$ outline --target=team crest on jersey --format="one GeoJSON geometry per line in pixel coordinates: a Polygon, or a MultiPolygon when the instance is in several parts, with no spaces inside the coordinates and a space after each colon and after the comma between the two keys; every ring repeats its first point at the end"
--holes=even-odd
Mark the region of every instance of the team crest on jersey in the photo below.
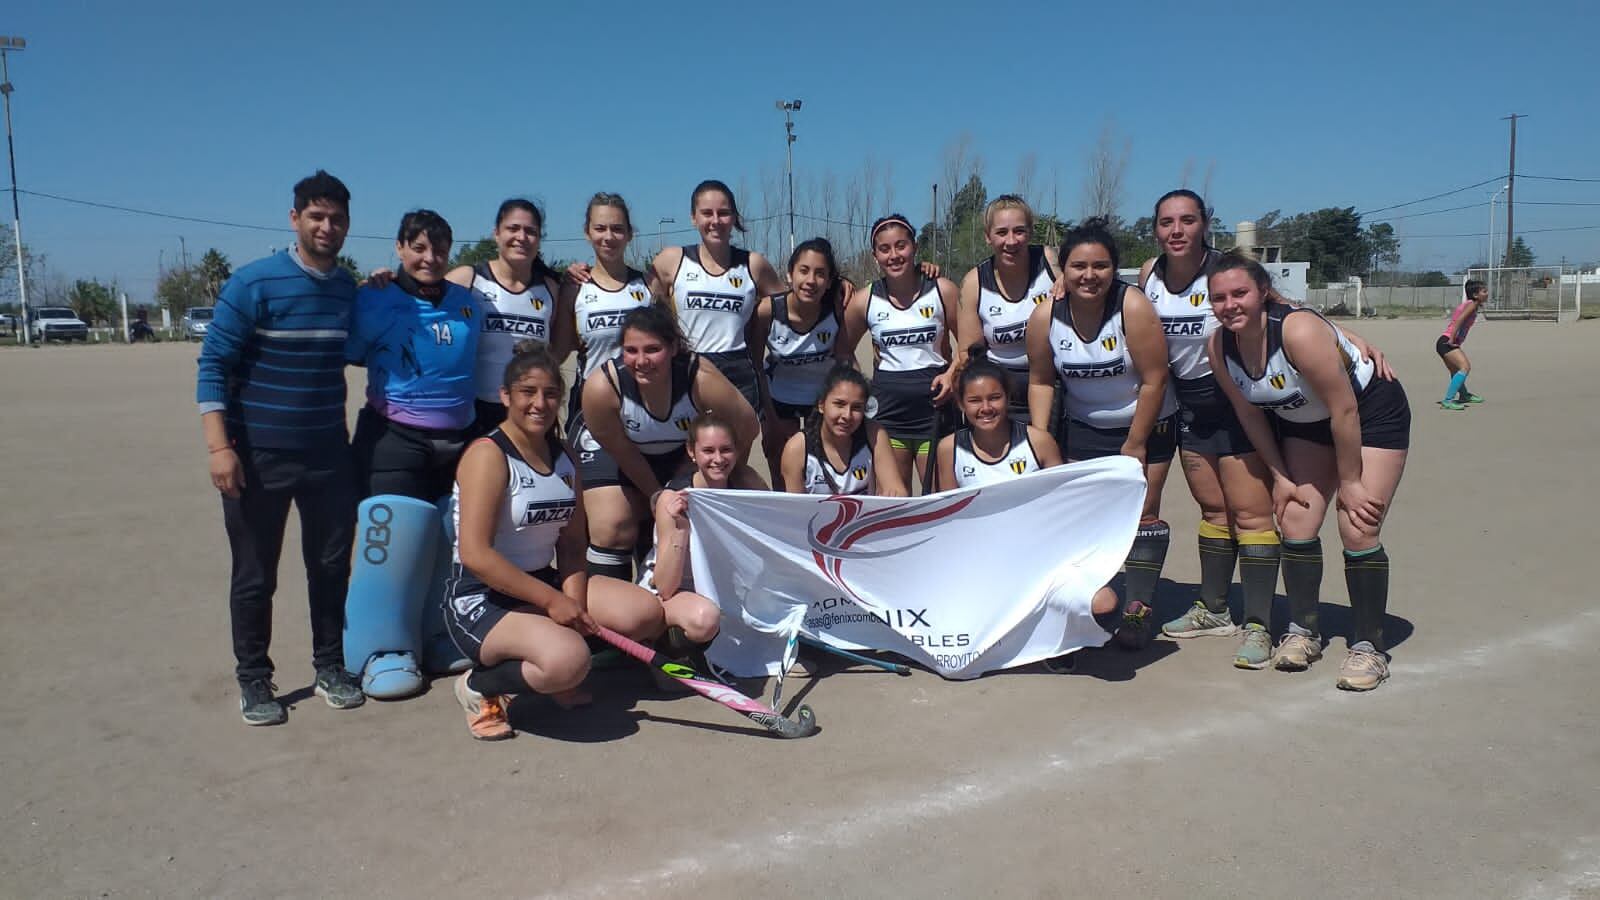
{"type": "Polygon", "coordinates": [[[1043,292],[1037,294],[1032,298],[1032,302],[1036,305],[1044,303],[1048,298],[1048,294],[1043,292]]]}
{"type": "Polygon", "coordinates": [[[1203,305],[1206,301],[1206,294],[1203,292],[1198,292],[1190,295],[1189,300],[1192,306],[1197,307],[1203,305]]]}
{"type": "Polygon", "coordinates": [[[643,302],[645,298],[645,291],[641,289],[633,289],[628,292],[631,297],[637,302],[643,302]]]}
{"type": "Polygon", "coordinates": [[[739,276],[731,276],[729,280],[730,285],[735,288],[740,288],[743,283],[743,278],[739,276]]]}
{"type": "Polygon", "coordinates": [[[1286,382],[1286,377],[1281,373],[1275,373],[1269,377],[1269,382],[1274,389],[1282,390],[1285,386],[1286,382]]]}
{"type": "Polygon", "coordinates": [[[470,306],[463,306],[462,309],[462,314],[464,319],[470,320],[472,317],[472,310],[470,306]]]}
{"type": "Polygon", "coordinates": [[[918,311],[921,316],[926,319],[931,319],[934,315],[934,309],[930,306],[923,306],[918,308],[918,311]]]}
{"type": "Polygon", "coordinates": [[[544,307],[544,301],[540,298],[535,297],[533,300],[533,304],[535,311],[542,311],[544,307]]]}
{"type": "Polygon", "coordinates": [[[674,423],[679,430],[687,432],[691,419],[687,417],[676,419],[674,423]]]}
{"type": "Polygon", "coordinates": [[[1117,338],[1114,336],[1110,336],[1101,340],[1101,345],[1108,351],[1114,351],[1117,346],[1117,338]]]}
{"type": "Polygon", "coordinates": [[[831,339],[833,335],[832,332],[826,331],[818,332],[818,340],[822,343],[828,343],[831,339]]]}
{"type": "Polygon", "coordinates": [[[862,480],[866,478],[867,474],[867,469],[863,466],[857,466],[851,470],[852,477],[858,480],[862,480]]]}
{"type": "Polygon", "coordinates": [[[1019,475],[1023,474],[1027,466],[1026,460],[1015,460],[1009,464],[1010,470],[1015,474],[1019,475]]]}
{"type": "Polygon", "coordinates": [[[572,476],[564,473],[559,476],[561,481],[570,489],[574,485],[572,476]]]}

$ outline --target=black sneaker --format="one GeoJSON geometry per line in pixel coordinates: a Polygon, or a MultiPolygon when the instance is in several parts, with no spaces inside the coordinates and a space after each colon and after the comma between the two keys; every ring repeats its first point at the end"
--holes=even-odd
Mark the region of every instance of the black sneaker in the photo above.
{"type": "Polygon", "coordinates": [[[246,725],[257,726],[283,724],[287,719],[287,712],[274,696],[275,686],[267,679],[261,678],[242,683],[240,704],[242,718],[246,725]]]}
{"type": "Polygon", "coordinates": [[[317,669],[314,692],[325,700],[329,706],[335,709],[349,709],[362,706],[366,698],[358,682],[340,666],[330,666],[317,669]]]}

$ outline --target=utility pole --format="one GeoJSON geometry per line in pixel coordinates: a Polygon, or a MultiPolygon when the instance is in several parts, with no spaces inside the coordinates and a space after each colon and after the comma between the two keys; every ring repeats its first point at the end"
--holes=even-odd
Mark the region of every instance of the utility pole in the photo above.
{"type": "Polygon", "coordinates": [[[802,100],[796,99],[791,101],[778,100],[776,104],[777,108],[785,112],[786,142],[786,167],[788,202],[789,249],[792,254],[796,246],[795,229],[794,189],[792,146],[796,139],[792,114],[802,108],[802,100]]]}
{"type": "Polygon", "coordinates": [[[0,95],[3,95],[13,211],[13,239],[16,251],[19,292],[19,309],[22,328],[22,344],[30,344],[30,335],[28,317],[28,305],[22,235],[20,228],[20,214],[11,119],[10,97],[13,91],[8,74],[8,52],[22,52],[26,47],[25,39],[18,36],[0,36],[0,95]]]}
{"type": "Polygon", "coordinates": [[[1510,121],[1510,139],[1509,148],[1508,179],[1506,185],[1506,212],[1507,218],[1505,254],[1503,258],[1503,264],[1509,262],[1512,249],[1514,233],[1514,187],[1516,138],[1517,120],[1528,116],[1521,114],[1512,114],[1502,118],[1510,121]]]}
{"type": "Polygon", "coordinates": [[[938,193],[938,186],[935,182],[932,186],[932,228],[930,236],[931,254],[931,261],[938,263],[938,235],[940,230],[939,219],[939,210],[937,197],[938,193]]]}

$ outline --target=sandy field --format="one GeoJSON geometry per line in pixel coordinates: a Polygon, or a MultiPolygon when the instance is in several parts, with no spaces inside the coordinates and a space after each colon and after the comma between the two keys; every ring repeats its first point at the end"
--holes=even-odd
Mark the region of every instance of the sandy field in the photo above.
{"type": "MultiPolygon", "coordinates": [[[[1594,602],[1600,387],[1596,324],[1485,323],[1472,333],[1473,388],[1490,402],[1457,414],[1436,407],[1446,376],[1432,348],[1439,321],[1366,321],[1358,329],[1388,352],[1413,401],[1412,460],[1384,537],[1393,561],[1391,682],[1368,696],[1333,688],[1348,618],[1336,533],[1328,527],[1323,620],[1333,645],[1311,673],[1233,670],[1233,639],[1159,640],[1145,652],[1093,651],[1071,676],[1029,669],[962,683],[837,668],[784,692],[814,706],[824,731],[807,741],[773,740],[710,701],[659,694],[637,668],[598,673],[594,707],[565,714],[532,697],[513,705],[518,739],[491,746],[470,741],[446,680],[415,700],[334,712],[311,694],[304,580],[292,518],[276,612],[276,682],[293,706],[286,727],[254,729],[240,723],[228,633],[226,544],[193,403],[195,345],[0,350],[0,591],[0,895],[11,897],[748,897],[752,896],[951,897],[1600,897],[1600,613],[1594,602]]],[[[1164,499],[1175,537],[1159,599],[1164,620],[1194,597],[1196,508],[1175,472],[1164,499]]]]}

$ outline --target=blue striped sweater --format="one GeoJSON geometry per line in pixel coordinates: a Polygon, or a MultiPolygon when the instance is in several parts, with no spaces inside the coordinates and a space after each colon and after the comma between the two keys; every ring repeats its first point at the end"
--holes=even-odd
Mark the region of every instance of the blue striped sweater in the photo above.
{"type": "Polygon", "coordinates": [[[357,289],[351,276],[340,267],[324,278],[309,274],[286,250],[240,268],[223,286],[199,356],[196,397],[201,412],[224,411],[232,440],[250,446],[285,449],[322,449],[347,441],[344,348],[357,289]]]}

